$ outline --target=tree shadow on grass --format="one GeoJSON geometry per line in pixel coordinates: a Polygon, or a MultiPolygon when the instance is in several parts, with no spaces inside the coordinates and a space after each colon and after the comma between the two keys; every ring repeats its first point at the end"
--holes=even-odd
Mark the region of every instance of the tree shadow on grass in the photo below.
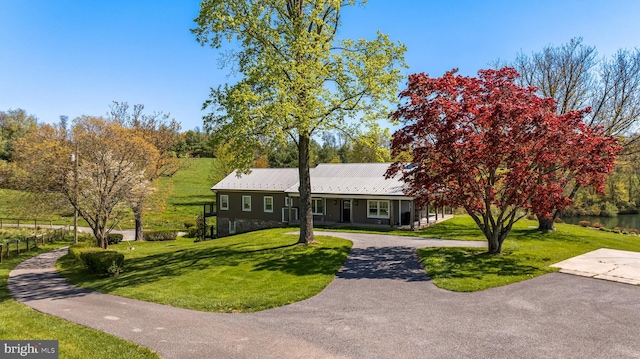
{"type": "Polygon", "coordinates": [[[427,274],[433,278],[472,278],[479,279],[488,274],[493,274],[499,276],[526,276],[541,274],[541,269],[537,267],[523,264],[517,257],[511,257],[508,255],[492,255],[481,249],[471,248],[424,248],[419,250],[420,256],[427,269],[427,274]]]}
{"type": "MultiPolygon", "coordinates": [[[[64,273],[71,282],[97,290],[108,292],[120,287],[132,287],[186,274],[197,271],[203,271],[217,267],[232,267],[249,264],[250,271],[278,271],[299,276],[315,275],[317,274],[334,275],[346,258],[349,247],[322,248],[292,244],[256,249],[252,243],[239,243],[220,247],[197,249],[182,249],[169,253],[160,253],[138,258],[126,258],[124,265],[124,271],[119,277],[102,280],[90,274],[76,263],[68,259],[61,263],[63,267],[70,269],[64,273]]],[[[236,274],[241,275],[240,271],[236,274]]]]}

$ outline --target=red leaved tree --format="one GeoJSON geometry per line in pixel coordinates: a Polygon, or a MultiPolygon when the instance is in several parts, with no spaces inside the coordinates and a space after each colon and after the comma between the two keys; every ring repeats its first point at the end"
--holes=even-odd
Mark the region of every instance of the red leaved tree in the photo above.
{"type": "Polygon", "coordinates": [[[522,87],[515,85],[518,72],[510,67],[497,70],[480,70],[477,77],[456,76],[457,70],[448,71],[442,78],[431,78],[425,74],[414,74],[409,77],[408,88],[399,94],[403,102],[391,116],[405,125],[393,135],[392,156],[411,150],[414,159],[411,165],[397,161],[388,169],[387,176],[393,176],[399,172],[407,186],[406,193],[416,198],[419,205],[429,202],[439,206],[464,207],[487,237],[489,253],[500,253],[504,241],[515,222],[525,216],[528,211],[544,216],[572,203],[564,191],[566,182],[575,181],[582,186],[592,186],[599,191],[603,190],[606,176],[613,168],[616,154],[621,150],[615,138],[604,136],[601,128],[592,128],[583,124],[582,119],[589,109],[557,115],[555,100],[536,96],[534,87],[522,87]]]}

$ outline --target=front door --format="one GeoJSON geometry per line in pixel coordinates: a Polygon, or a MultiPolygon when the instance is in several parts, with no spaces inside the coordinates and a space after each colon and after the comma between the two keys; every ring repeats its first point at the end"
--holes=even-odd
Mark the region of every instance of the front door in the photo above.
{"type": "Polygon", "coordinates": [[[342,221],[345,222],[350,222],[351,220],[351,213],[350,204],[351,204],[349,200],[343,200],[342,203],[342,221]]]}

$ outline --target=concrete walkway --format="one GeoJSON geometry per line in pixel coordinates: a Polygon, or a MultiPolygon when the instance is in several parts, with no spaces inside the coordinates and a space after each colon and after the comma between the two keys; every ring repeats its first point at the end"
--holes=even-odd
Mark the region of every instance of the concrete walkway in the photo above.
{"type": "Polygon", "coordinates": [[[10,274],[9,287],[14,298],[40,311],[119,336],[157,351],[165,358],[494,358],[640,358],[640,344],[638,337],[640,326],[640,287],[557,273],[550,274],[515,284],[474,293],[455,293],[439,289],[432,284],[416,258],[414,247],[464,245],[483,246],[483,242],[445,241],[350,233],[327,233],[352,240],[354,245],[349,257],[333,282],[317,296],[292,305],[256,313],[238,314],[204,313],[91,292],[73,287],[61,278],[53,268],[56,259],[64,253],[63,249],[48,253],[24,262],[10,274]]]}
{"type": "Polygon", "coordinates": [[[627,251],[608,249],[603,248],[551,265],[555,267],[561,268],[560,272],[571,274],[631,284],[640,285],[640,253],[627,251]]]}

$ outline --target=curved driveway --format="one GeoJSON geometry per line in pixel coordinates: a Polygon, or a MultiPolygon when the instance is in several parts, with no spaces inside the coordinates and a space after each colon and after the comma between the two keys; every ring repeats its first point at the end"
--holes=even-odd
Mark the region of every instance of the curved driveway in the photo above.
{"type": "Polygon", "coordinates": [[[354,244],[349,257],[333,282],[320,294],[307,300],[283,307],[256,313],[236,314],[204,313],[92,292],[71,286],[53,269],[55,260],[64,254],[64,250],[53,251],[25,261],[10,274],[9,287],[14,298],[40,311],[119,336],[155,350],[165,358],[501,358],[640,358],[640,287],[557,273],[537,277],[527,281],[474,293],[455,293],[439,289],[431,283],[416,257],[414,248],[432,246],[483,246],[483,242],[446,241],[351,233],[325,233],[352,240],[354,244]]]}

